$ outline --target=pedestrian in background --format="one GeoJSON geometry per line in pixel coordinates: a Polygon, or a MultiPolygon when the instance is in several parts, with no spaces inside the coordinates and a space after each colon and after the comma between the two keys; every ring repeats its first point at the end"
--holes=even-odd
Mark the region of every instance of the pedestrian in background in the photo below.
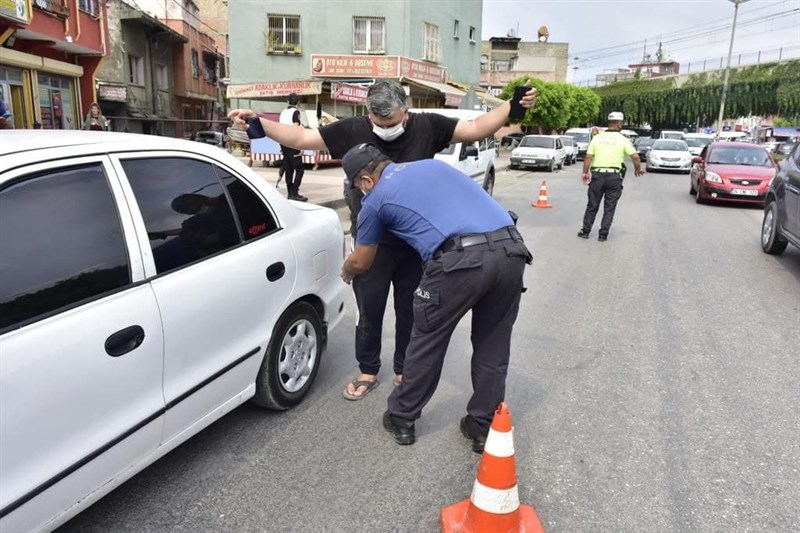
{"type": "Polygon", "coordinates": [[[583,225],[577,235],[582,238],[588,239],[602,199],[604,202],[603,215],[599,231],[598,240],[602,242],[607,240],[617,204],[623,189],[623,178],[621,171],[625,156],[630,157],[634,165],[634,172],[636,176],[644,175],[638,153],[628,139],[620,133],[625,118],[621,112],[611,112],[608,117],[608,129],[594,136],[588,148],[583,163],[582,182],[588,186],[588,200],[583,219],[583,225]]]}
{"type": "MultiPolygon", "coordinates": [[[[460,120],[433,113],[409,113],[405,89],[393,80],[377,80],[368,90],[366,104],[368,115],[343,119],[317,129],[300,129],[260,118],[250,109],[235,109],[228,114],[240,128],[247,124],[248,135],[254,138],[269,136],[281,144],[300,149],[328,150],[334,159],[341,159],[349,149],[363,143],[371,143],[394,162],[402,163],[428,159],[452,143],[476,141],[493,134],[507,122],[510,109],[509,101],[474,120],[460,120]]],[[[359,400],[380,383],[377,377],[381,364],[382,325],[389,292],[392,286],[396,319],[393,366],[394,374],[393,383],[398,384],[402,381],[405,355],[412,329],[414,292],[422,275],[421,260],[414,249],[392,234],[386,233],[380,242],[372,268],[353,283],[358,311],[355,339],[355,350],[360,372],[346,387],[343,395],[350,400],[359,400]]],[[[362,195],[357,186],[346,179],[345,193],[351,212],[351,235],[357,240],[357,219],[361,206],[362,195]]],[[[536,92],[532,87],[519,102],[523,107],[530,108],[535,104],[536,92]]],[[[437,198],[440,203],[449,199],[437,198]]]]}
{"type": "MultiPolygon", "coordinates": [[[[285,181],[287,188],[288,199],[306,202],[308,198],[300,194],[299,190],[304,173],[304,169],[301,151],[281,144],[282,160],[281,168],[285,177],[285,181]]],[[[299,100],[299,96],[295,93],[291,93],[287,99],[288,106],[281,113],[279,119],[281,124],[298,126],[302,127],[301,114],[297,107],[299,100]]],[[[281,176],[279,172],[279,182],[281,176]]]]}
{"type": "Polygon", "coordinates": [[[400,446],[415,443],[414,423],[437,388],[450,339],[457,324],[468,311],[472,313],[472,342],[471,373],[473,393],[460,424],[462,434],[471,440],[474,452],[482,453],[495,408],[504,400],[512,327],[516,319],[523,287],[523,271],[532,258],[508,212],[467,175],[438,160],[427,160],[395,165],[373,145],[363,144],[348,151],[341,163],[348,177],[365,195],[358,220],[358,234],[355,249],[343,265],[342,278],[349,283],[369,271],[380,248],[383,233],[389,232],[411,245],[425,262],[423,276],[415,292],[413,329],[405,360],[402,383],[390,395],[382,423],[400,446]]]}
{"type": "Polygon", "coordinates": [[[99,106],[96,102],[92,102],[83,124],[82,129],[85,130],[92,130],[105,131],[109,129],[109,122],[102,114],[99,106]]]}

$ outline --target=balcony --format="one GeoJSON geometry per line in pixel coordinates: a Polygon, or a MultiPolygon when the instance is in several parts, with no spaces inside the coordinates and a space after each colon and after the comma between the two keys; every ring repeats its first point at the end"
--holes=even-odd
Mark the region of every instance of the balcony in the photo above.
{"type": "Polygon", "coordinates": [[[63,19],[69,18],[70,12],[68,4],[66,0],[33,0],[33,6],[36,8],[63,19]]]}

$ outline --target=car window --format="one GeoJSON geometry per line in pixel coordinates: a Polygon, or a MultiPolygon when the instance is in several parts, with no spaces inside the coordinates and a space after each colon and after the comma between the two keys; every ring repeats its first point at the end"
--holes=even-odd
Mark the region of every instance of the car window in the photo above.
{"type": "Polygon", "coordinates": [[[495,138],[493,137],[487,137],[486,140],[486,149],[494,149],[496,144],[495,138]]]}
{"type": "Polygon", "coordinates": [[[772,166],[772,163],[765,149],[756,146],[750,147],[732,147],[718,146],[710,153],[709,160],[709,164],[723,164],[753,166],[772,166]]]}
{"type": "Polygon", "coordinates": [[[530,147],[547,148],[552,149],[554,146],[554,139],[546,137],[540,137],[526,136],[521,142],[519,146],[522,147],[530,147]]]}
{"type": "Polygon", "coordinates": [[[278,229],[276,221],[262,199],[242,181],[220,167],[215,167],[216,171],[226,188],[233,205],[246,241],[271,233],[278,229]]]}
{"type": "Polygon", "coordinates": [[[576,142],[589,142],[590,140],[590,133],[586,132],[578,132],[576,133],[569,133],[570,136],[574,138],[576,142]]]}
{"type": "Polygon", "coordinates": [[[688,147],[684,141],[676,140],[657,140],[652,144],[651,150],[678,151],[688,151],[688,147]]]}
{"type": "Polygon", "coordinates": [[[173,270],[223,251],[239,244],[242,238],[224,189],[211,164],[192,159],[176,158],[163,158],[125,159],[121,163],[126,173],[141,211],[150,242],[158,274],[173,270]]]}
{"type": "Polygon", "coordinates": [[[124,287],[131,283],[129,260],[119,217],[109,184],[101,164],[97,163],[37,173],[0,189],[0,212],[3,216],[0,229],[0,330],[26,322],[124,287]]]}

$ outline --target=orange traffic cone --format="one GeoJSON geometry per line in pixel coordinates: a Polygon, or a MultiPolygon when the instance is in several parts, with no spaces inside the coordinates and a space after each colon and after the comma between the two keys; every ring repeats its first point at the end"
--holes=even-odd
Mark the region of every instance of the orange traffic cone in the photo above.
{"type": "Polygon", "coordinates": [[[496,412],[487,439],[471,497],[453,505],[441,509],[440,520],[442,533],[544,533],[543,528],[535,511],[532,507],[520,504],[516,476],[512,427],[510,413],[505,403],[501,403],[496,412]]]}
{"type": "Polygon", "coordinates": [[[538,199],[535,203],[531,204],[533,207],[542,208],[550,208],[553,206],[548,203],[547,194],[546,181],[542,181],[542,183],[538,199]]]}

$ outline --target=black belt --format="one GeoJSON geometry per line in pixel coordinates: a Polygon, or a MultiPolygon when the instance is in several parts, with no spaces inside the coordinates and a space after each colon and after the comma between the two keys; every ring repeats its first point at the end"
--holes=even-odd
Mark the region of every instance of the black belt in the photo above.
{"type": "Polygon", "coordinates": [[[469,234],[449,238],[443,243],[434,255],[437,258],[440,254],[490,242],[502,241],[511,239],[515,241],[522,241],[522,237],[515,226],[507,226],[488,233],[469,234]]]}

